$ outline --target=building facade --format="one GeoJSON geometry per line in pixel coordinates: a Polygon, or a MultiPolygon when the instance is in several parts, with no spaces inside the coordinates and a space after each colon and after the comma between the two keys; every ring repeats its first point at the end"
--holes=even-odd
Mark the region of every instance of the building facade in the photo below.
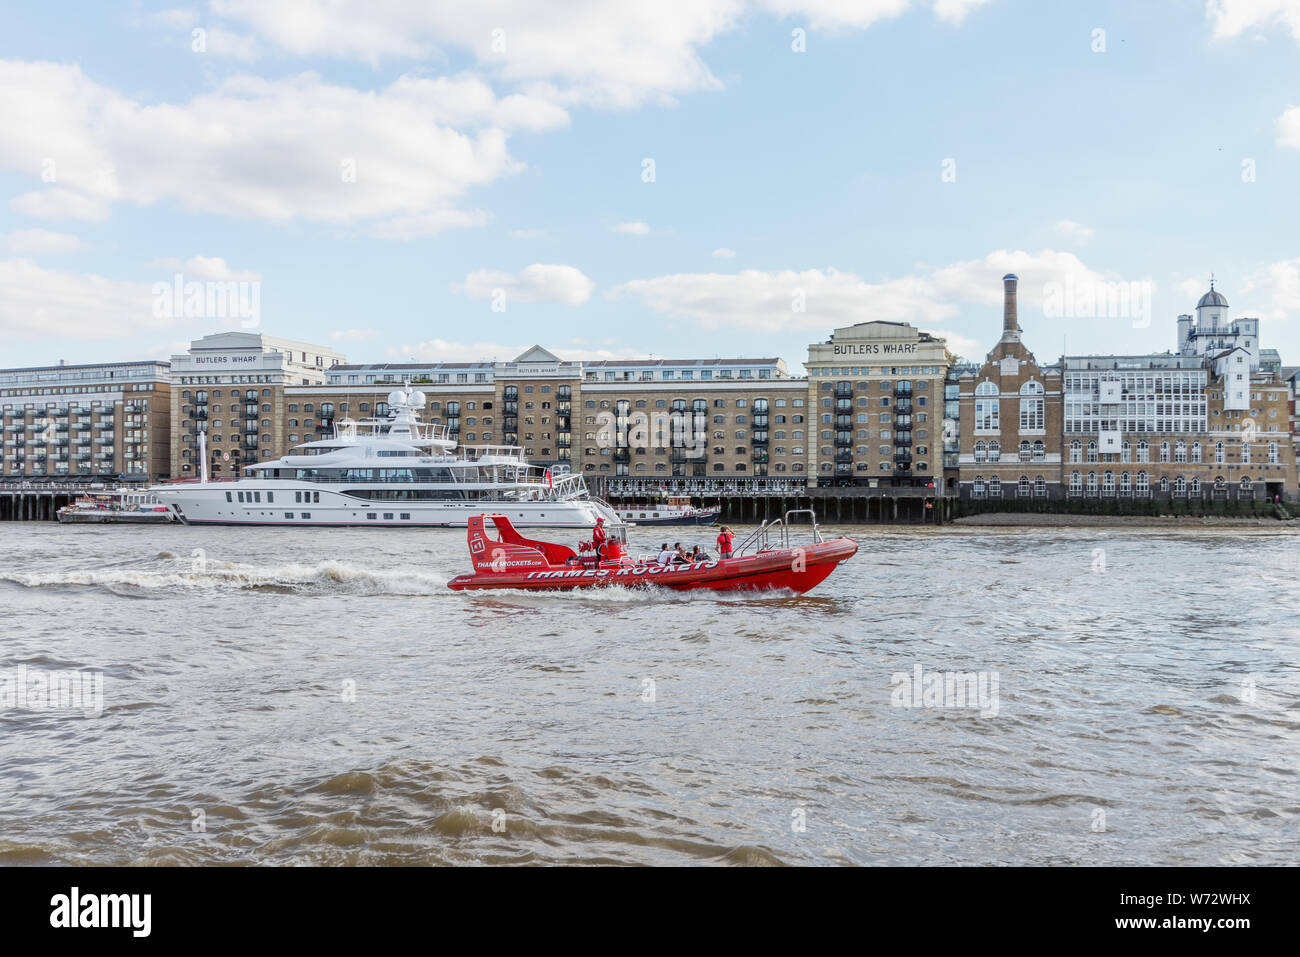
{"type": "Polygon", "coordinates": [[[1004,277],[1004,326],[1001,340],[976,374],[961,376],[960,495],[973,499],[1028,498],[1172,499],[1258,499],[1294,496],[1297,482],[1288,386],[1258,339],[1258,319],[1227,320],[1228,301],[1213,288],[1198,301],[1197,314],[1178,317],[1178,351],[1145,355],[1064,356],[1056,366],[1040,367],[1021,343],[1016,304],[1016,276],[1004,277]]]}
{"type": "Polygon", "coordinates": [[[0,470],[0,481],[36,482],[121,481],[146,483],[170,477],[170,377],[167,362],[134,361],[130,362],[0,370],[0,420],[4,442],[0,470]]]}
{"type": "Polygon", "coordinates": [[[171,358],[171,476],[190,479],[201,475],[198,435],[204,432],[211,477],[237,476],[245,464],[281,456],[295,443],[289,436],[298,432],[300,421],[311,421],[302,429],[315,435],[316,419],[289,408],[284,391],[291,386],[324,383],[326,371],[347,360],[344,356],[325,347],[246,332],[227,332],[206,336],[192,342],[188,352],[171,358]]]}
{"type": "Polygon", "coordinates": [[[1003,328],[1001,338],[978,369],[965,371],[959,378],[959,423],[958,490],[963,498],[994,499],[1013,497],[1047,499],[1063,496],[1061,475],[1062,379],[1060,366],[1041,366],[1022,341],[1022,331],[1018,323],[1017,276],[1009,274],[1003,278],[1004,292],[1003,328]]]}
{"type": "Polygon", "coordinates": [[[916,487],[943,487],[945,392],[948,371],[954,359],[943,340],[904,323],[876,321],[836,329],[828,341],[810,345],[807,359],[809,408],[815,414],[807,447],[807,470],[819,486],[916,487]]]}

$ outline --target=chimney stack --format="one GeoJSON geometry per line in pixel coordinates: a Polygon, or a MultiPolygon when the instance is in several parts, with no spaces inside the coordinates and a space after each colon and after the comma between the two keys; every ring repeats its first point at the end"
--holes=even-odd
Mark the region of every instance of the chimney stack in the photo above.
{"type": "Polygon", "coordinates": [[[1003,277],[1004,289],[1004,325],[1002,341],[1018,341],[1020,337],[1020,328],[1018,324],[1017,301],[1017,289],[1018,277],[1014,274],[1009,273],[1003,277]]]}

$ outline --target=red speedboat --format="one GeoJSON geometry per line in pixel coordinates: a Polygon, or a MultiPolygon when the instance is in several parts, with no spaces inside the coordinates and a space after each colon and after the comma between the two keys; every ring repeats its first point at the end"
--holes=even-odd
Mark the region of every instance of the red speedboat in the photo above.
{"type": "Polygon", "coordinates": [[[858,545],[852,538],[823,539],[810,510],[800,510],[756,529],[731,558],[663,565],[651,560],[633,560],[626,553],[625,527],[614,527],[597,555],[590,543],[582,543],[577,551],[566,546],[523,538],[504,514],[485,514],[468,518],[467,541],[475,572],[454,578],[447,585],[452,589],[518,589],[547,591],[645,584],[679,590],[753,590],[786,589],[802,594],[819,584],[843,561],[855,555],[858,545]],[[790,544],[790,516],[807,513],[811,518],[811,541],[797,546],[790,544]],[[495,538],[487,528],[489,521],[496,530],[495,538]]]}

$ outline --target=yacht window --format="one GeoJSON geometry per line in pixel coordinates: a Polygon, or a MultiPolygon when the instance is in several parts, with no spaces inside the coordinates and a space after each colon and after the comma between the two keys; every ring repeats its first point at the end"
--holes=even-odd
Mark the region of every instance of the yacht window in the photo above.
{"type": "Polygon", "coordinates": [[[375,513],[369,513],[365,516],[369,520],[373,520],[377,517],[375,513]]]}
{"type": "Polygon", "coordinates": [[[384,520],[388,521],[393,519],[394,515],[393,513],[384,513],[384,520]]]}
{"type": "Polygon", "coordinates": [[[308,512],[304,512],[300,515],[302,519],[310,519],[312,514],[308,512]]]}
{"type": "Polygon", "coordinates": [[[410,513],[400,513],[400,518],[403,520],[410,520],[410,513]]]}
{"type": "Polygon", "coordinates": [[[232,500],[232,495],[228,490],[225,494],[225,497],[227,502],[231,502],[232,500]]]}
{"type": "Polygon", "coordinates": [[[292,520],[294,517],[294,513],[290,512],[284,513],[284,518],[292,520]]]}

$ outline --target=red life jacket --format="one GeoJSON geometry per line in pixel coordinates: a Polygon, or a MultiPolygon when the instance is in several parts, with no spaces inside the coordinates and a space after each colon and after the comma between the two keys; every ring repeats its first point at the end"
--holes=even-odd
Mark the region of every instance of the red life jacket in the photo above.
{"type": "Polygon", "coordinates": [[[607,541],[607,532],[602,524],[597,524],[593,531],[593,546],[598,547],[607,541]]]}
{"type": "Polygon", "coordinates": [[[732,544],[734,540],[734,533],[730,532],[722,532],[717,536],[717,541],[720,551],[732,551],[732,544]]]}

